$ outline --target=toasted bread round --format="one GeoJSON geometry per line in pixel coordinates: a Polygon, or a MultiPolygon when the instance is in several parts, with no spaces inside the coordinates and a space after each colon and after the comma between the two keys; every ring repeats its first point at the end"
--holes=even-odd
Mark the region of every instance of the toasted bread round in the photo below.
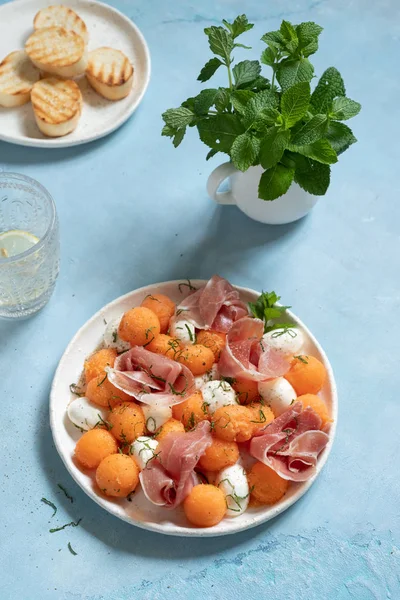
{"type": "Polygon", "coordinates": [[[78,86],[73,80],[65,80],[52,77],[38,81],[33,87],[31,94],[32,104],[36,121],[39,128],[45,135],[52,137],[57,137],[66,135],[71,132],[76,128],[81,114],[82,106],[82,96],[78,86]]]}
{"type": "Polygon", "coordinates": [[[4,107],[13,107],[22,105],[29,102],[32,87],[41,75],[31,62],[24,50],[19,50],[11,53],[0,63],[0,105],[4,107]]]}
{"type": "Polygon", "coordinates": [[[118,100],[127,96],[132,88],[133,80],[133,68],[125,54],[118,50],[107,47],[101,47],[89,53],[88,64],[86,75],[91,86],[102,96],[110,100],[118,100]]]}
{"type": "Polygon", "coordinates": [[[45,72],[68,78],[75,77],[83,73],[87,66],[87,53],[85,44],[83,38],[73,31],[60,27],[48,27],[36,30],[28,39],[25,46],[26,51],[33,64],[45,72]]]}
{"type": "Polygon", "coordinates": [[[62,5],[58,5],[54,6],[50,6],[39,11],[34,18],[34,29],[36,30],[53,26],[62,27],[67,30],[72,30],[83,38],[86,44],[88,41],[89,37],[87,28],[85,22],[71,9],[62,5]]]}

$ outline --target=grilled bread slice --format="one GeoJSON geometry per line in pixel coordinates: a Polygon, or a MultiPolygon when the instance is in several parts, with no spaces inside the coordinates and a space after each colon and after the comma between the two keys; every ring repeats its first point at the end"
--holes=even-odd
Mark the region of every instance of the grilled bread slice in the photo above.
{"type": "Polygon", "coordinates": [[[35,66],[43,71],[63,77],[68,78],[72,78],[84,73],[87,66],[87,51],[83,38],[73,31],[65,29],[61,27],[48,27],[36,30],[28,39],[25,46],[25,49],[29,57],[35,66]]]}
{"type": "Polygon", "coordinates": [[[41,132],[50,137],[57,137],[66,135],[74,130],[78,124],[82,109],[82,96],[78,86],[73,80],[65,80],[53,77],[37,81],[33,87],[31,94],[32,104],[36,121],[41,132]]]}
{"type": "Polygon", "coordinates": [[[19,50],[11,53],[0,63],[0,106],[7,107],[13,107],[22,105],[29,102],[32,87],[41,75],[31,62],[24,50],[19,50]]]}
{"type": "Polygon", "coordinates": [[[110,100],[118,100],[127,96],[132,88],[133,80],[133,68],[127,57],[121,51],[107,47],[101,47],[89,53],[88,66],[86,72],[86,76],[91,86],[102,96],[110,100]]]}
{"type": "Polygon", "coordinates": [[[83,38],[86,44],[88,42],[89,36],[85,22],[71,9],[62,5],[57,5],[55,6],[50,6],[39,11],[34,18],[34,29],[36,30],[53,26],[62,27],[67,30],[72,30],[83,38]]]}

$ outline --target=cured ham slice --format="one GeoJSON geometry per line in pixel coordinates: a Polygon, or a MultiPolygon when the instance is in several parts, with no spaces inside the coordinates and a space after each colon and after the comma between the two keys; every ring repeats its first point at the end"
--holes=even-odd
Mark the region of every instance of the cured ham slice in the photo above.
{"type": "Polygon", "coordinates": [[[325,447],[329,439],[327,434],[319,429],[322,423],[321,419],[311,408],[303,409],[301,402],[296,402],[294,405],[264,428],[256,432],[256,436],[250,442],[250,454],[255,458],[274,470],[284,479],[295,481],[305,481],[312,477],[315,473],[318,456],[325,447]]]}
{"type": "Polygon", "coordinates": [[[139,475],[144,494],[154,504],[171,508],[178,506],[190,492],[195,483],[195,476],[194,469],[203,453],[212,444],[211,426],[209,421],[201,421],[195,429],[185,434],[181,433],[170,433],[161,441],[157,449],[157,457],[148,462],[146,467],[139,475]]]}
{"type": "Polygon", "coordinates": [[[222,352],[218,366],[221,375],[232,378],[247,379],[255,381],[261,381],[282,376],[290,369],[290,361],[283,352],[266,344],[262,339],[264,331],[264,322],[258,318],[244,317],[234,323],[228,333],[225,347],[222,352]]]}
{"type": "Polygon", "coordinates": [[[153,353],[140,346],[135,346],[117,358],[113,368],[107,367],[108,378],[112,384],[134,398],[148,405],[170,406],[185,401],[195,390],[195,378],[187,367],[162,355],[153,353]]]}
{"type": "Polygon", "coordinates": [[[247,305],[240,300],[239,293],[228,281],[215,274],[207,283],[207,284],[186,298],[177,308],[177,312],[184,312],[184,318],[192,322],[198,329],[210,329],[221,332],[228,332],[233,323],[239,319],[248,315],[247,305]]]}

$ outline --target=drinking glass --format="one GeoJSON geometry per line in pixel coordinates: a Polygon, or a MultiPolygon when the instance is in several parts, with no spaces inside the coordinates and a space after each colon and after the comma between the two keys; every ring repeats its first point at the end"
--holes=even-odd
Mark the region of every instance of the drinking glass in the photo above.
{"type": "Polygon", "coordinates": [[[10,319],[25,318],[34,314],[44,307],[53,293],[59,269],[59,228],[55,204],[51,196],[45,188],[32,178],[14,173],[0,172],[0,317],[10,319]]]}

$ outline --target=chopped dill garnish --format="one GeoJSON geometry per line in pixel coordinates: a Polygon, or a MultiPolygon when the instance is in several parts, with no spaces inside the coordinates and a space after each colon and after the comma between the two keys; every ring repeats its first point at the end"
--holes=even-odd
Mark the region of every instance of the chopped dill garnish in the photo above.
{"type": "Polygon", "coordinates": [[[229,377],[225,377],[221,376],[221,381],[224,381],[231,385],[231,386],[235,384],[237,380],[235,378],[229,377]]]}
{"type": "Polygon", "coordinates": [[[70,391],[75,395],[80,397],[84,396],[84,393],[78,388],[77,384],[73,383],[69,385],[69,387],[70,391]]]}
{"type": "Polygon", "coordinates": [[[193,343],[196,343],[196,337],[195,333],[193,334],[189,326],[185,322],[185,328],[187,329],[190,341],[193,343]]]}
{"type": "Polygon", "coordinates": [[[41,498],[41,502],[42,502],[47,505],[51,507],[53,510],[54,511],[52,515],[51,514],[51,518],[52,516],[53,518],[57,511],[57,508],[55,504],[47,499],[43,497],[41,498]]]}
{"type": "Polygon", "coordinates": [[[97,387],[100,387],[104,382],[107,378],[107,372],[104,377],[100,382],[100,383],[97,384],[97,387]]]}
{"type": "Polygon", "coordinates": [[[64,494],[70,501],[72,504],[74,501],[73,497],[68,493],[64,486],[59,483],[58,482],[57,486],[64,494]]]}
{"type": "Polygon", "coordinates": [[[105,426],[108,431],[109,431],[112,429],[113,425],[108,421],[103,419],[99,413],[98,414],[99,420],[95,425],[94,427],[105,426]]]}
{"type": "Polygon", "coordinates": [[[82,521],[81,517],[77,522],[73,522],[73,521],[62,526],[57,528],[50,529],[49,532],[52,533],[60,531],[70,526],[75,527],[77,527],[80,523],[82,521]]]}
{"type": "Polygon", "coordinates": [[[117,341],[117,330],[114,330],[112,334],[113,343],[116,343],[117,341]]]}
{"type": "Polygon", "coordinates": [[[183,282],[179,284],[178,283],[178,288],[181,293],[183,293],[181,287],[185,287],[184,286],[188,287],[190,291],[195,291],[198,289],[192,285],[190,280],[188,279],[187,278],[187,283],[183,282]]]}
{"type": "Polygon", "coordinates": [[[77,553],[72,547],[70,543],[70,541],[68,544],[68,548],[71,554],[75,556],[77,555],[77,553]]]}
{"type": "Polygon", "coordinates": [[[188,309],[177,309],[176,312],[176,316],[178,316],[184,312],[187,312],[188,309]]]}
{"type": "Polygon", "coordinates": [[[103,321],[106,326],[107,324],[107,322],[105,318],[103,318],[103,321]]]}

